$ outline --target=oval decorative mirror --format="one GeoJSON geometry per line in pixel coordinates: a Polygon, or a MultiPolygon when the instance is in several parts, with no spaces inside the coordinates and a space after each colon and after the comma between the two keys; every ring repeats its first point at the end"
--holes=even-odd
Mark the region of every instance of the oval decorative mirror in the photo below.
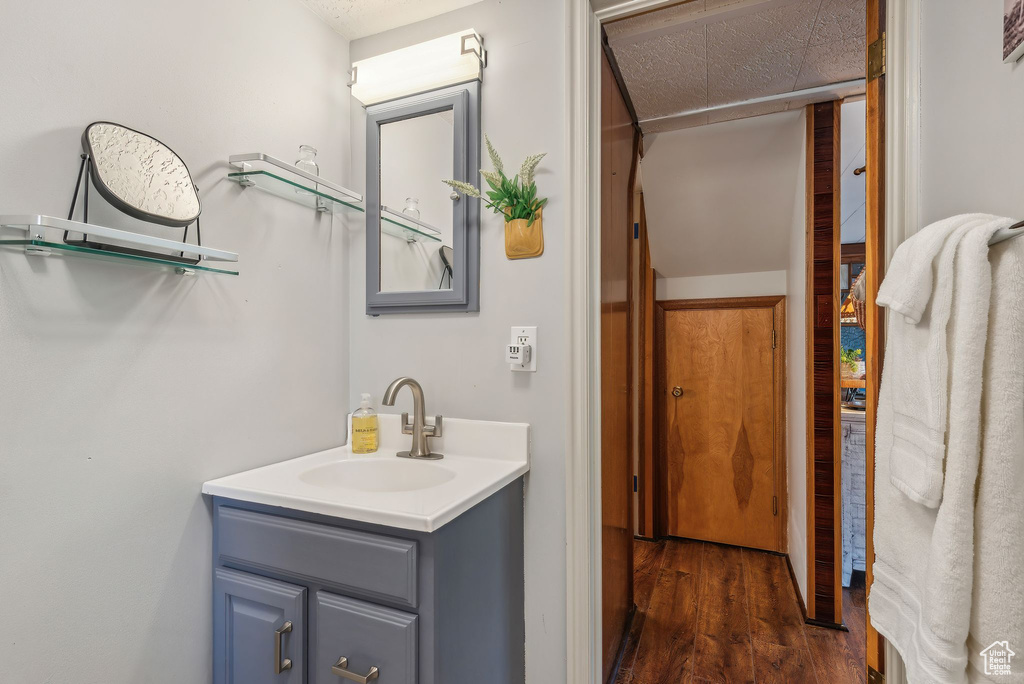
{"type": "Polygon", "coordinates": [[[201,213],[201,201],[187,167],[180,157],[168,147],[155,138],[119,124],[101,121],[90,124],[83,133],[83,149],[91,159],[91,177],[98,191],[114,207],[135,218],[168,226],[183,227],[195,222],[201,213]]]}

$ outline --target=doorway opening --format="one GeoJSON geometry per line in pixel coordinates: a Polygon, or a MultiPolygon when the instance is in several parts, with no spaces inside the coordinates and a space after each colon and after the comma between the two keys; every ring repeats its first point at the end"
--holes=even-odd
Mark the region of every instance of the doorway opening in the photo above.
{"type": "Polygon", "coordinates": [[[749,2],[657,2],[642,13],[605,17],[601,100],[602,562],[602,676],[605,682],[760,681],[768,675],[794,682],[864,682],[870,666],[879,670],[879,640],[869,635],[864,591],[870,580],[870,436],[881,331],[872,299],[879,280],[880,187],[878,95],[867,80],[867,48],[877,27],[856,4],[749,2]],[[843,120],[864,122],[852,156],[843,153],[843,120]],[[847,171],[861,190],[848,190],[847,171]],[[855,207],[841,206],[844,193],[855,207]]]}

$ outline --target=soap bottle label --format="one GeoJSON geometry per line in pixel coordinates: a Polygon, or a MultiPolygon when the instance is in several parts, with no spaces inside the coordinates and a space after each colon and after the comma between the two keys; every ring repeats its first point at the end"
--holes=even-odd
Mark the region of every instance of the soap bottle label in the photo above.
{"type": "Polygon", "coordinates": [[[375,414],[368,416],[352,416],[352,452],[356,454],[364,454],[375,453],[378,449],[378,418],[375,414]]]}

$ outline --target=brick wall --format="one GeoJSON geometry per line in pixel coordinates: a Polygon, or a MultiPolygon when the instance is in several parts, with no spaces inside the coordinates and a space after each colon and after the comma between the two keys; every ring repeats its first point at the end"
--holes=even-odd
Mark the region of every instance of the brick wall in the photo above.
{"type": "Polygon", "coordinates": [[[842,503],[842,537],[843,585],[848,587],[852,570],[866,570],[866,456],[865,452],[866,438],[864,418],[863,414],[850,414],[844,413],[842,421],[842,503]]]}

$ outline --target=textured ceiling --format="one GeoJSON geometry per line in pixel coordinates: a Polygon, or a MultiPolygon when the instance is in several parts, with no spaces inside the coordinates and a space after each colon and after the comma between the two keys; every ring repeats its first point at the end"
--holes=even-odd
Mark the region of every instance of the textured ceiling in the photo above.
{"type": "Polygon", "coordinates": [[[802,107],[807,102],[782,100],[735,107],[745,101],[864,78],[866,0],[691,0],[687,2],[604,25],[611,45],[640,121],[694,111],[698,114],[642,124],[645,132],[674,129],[802,107]],[[711,112],[699,112],[708,108],[720,108],[711,112]]]}
{"type": "Polygon", "coordinates": [[[353,40],[424,20],[435,16],[480,2],[482,0],[299,0],[345,38],[353,40]]]}

